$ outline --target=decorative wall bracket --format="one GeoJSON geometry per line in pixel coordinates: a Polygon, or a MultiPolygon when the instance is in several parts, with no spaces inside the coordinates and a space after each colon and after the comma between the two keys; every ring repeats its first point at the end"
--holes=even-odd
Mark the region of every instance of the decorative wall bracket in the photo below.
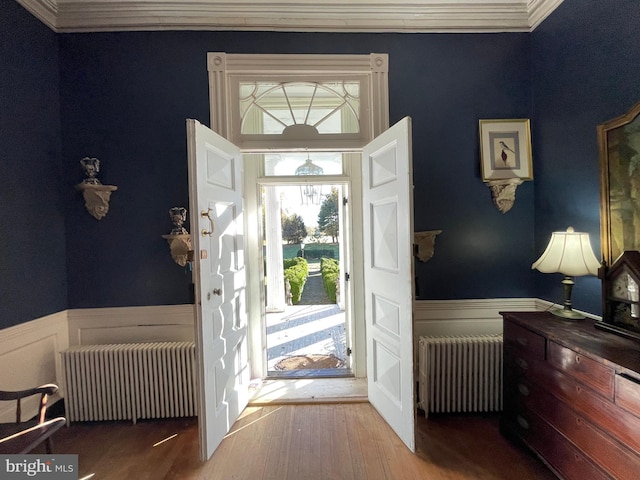
{"type": "Polygon", "coordinates": [[[99,221],[108,213],[110,197],[113,191],[117,190],[118,186],[108,185],[103,185],[96,177],[100,169],[100,160],[94,157],[85,157],[79,161],[86,176],[86,178],[79,184],[75,186],[78,190],[82,191],[85,202],[85,206],[90,214],[99,221]]]}
{"type": "Polygon", "coordinates": [[[190,252],[192,252],[191,241],[191,236],[188,234],[181,234],[177,235],[169,234],[167,235],[162,235],[162,238],[166,239],[169,245],[172,258],[177,264],[183,267],[190,261],[192,260],[190,252]]]}
{"type": "Polygon", "coordinates": [[[421,261],[426,262],[433,256],[435,247],[435,237],[440,234],[443,230],[430,230],[432,231],[414,232],[414,255],[421,261]]]}
{"type": "Polygon", "coordinates": [[[94,184],[81,183],[75,186],[78,190],[82,191],[85,202],[85,206],[91,215],[98,220],[100,220],[108,213],[110,197],[113,191],[117,190],[117,186],[110,185],[94,184]]]}
{"type": "Polygon", "coordinates": [[[174,225],[170,234],[161,236],[166,239],[170,247],[171,255],[174,261],[179,265],[183,267],[189,262],[193,260],[192,255],[193,251],[191,245],[191,237],[188,232],[182,225],[186,220],[187,209],[183,207],[172,207],[169,211],[169,215],[174,225]]]}
{"type": "Polygon", "coordinates": [[[517,187],[518,186],[523,183],[523,179],[517,178],[509,178],[511,179],[492,180],[484,183],[491,189],[493,202],[496,207],[500,212],[505,213],[511,209],[515,201],[515,195],[517,187]]]}

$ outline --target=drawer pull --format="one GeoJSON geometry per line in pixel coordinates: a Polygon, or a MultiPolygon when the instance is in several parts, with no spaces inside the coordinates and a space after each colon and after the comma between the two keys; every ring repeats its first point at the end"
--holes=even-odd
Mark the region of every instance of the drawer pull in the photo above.
{"type": "Polygon", "coordinates": [[[529,396],[530,392],[529,388],[526,385],[522,384],[518,384],[518,389],[520,393],[524,396],[529,396]]]}
{"type": "Polygon", "coordinates": [[[524,418],[523,417],[518,415],[516,420],[520,427],[527,430],[529,429],[529,422],[524,418]]]}
{"type": "Polygon", "coordinates": [[[581,359],[580,355],[576,355],[575,360],[575,361],[577,364],[581,362],[581,359]]]}
{"type": "Polygon", "coordinates": [[[527,361],[521,358],[517,358],[516,361],[517,366],[524,370],[526,370],[528,369],[528,365],[527,361]]]}
{"type": "Polygon", "coordinates": [[[528,344],[528,339],[525,337],[517,337],[516,342],[522,346],[527,346],[528,344]]]}

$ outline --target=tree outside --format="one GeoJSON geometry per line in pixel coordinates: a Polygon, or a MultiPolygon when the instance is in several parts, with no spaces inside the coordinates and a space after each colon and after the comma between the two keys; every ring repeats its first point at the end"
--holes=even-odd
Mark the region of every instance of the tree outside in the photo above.
{"type": "Polygon", "coordinates": [[[307,231],[302,217],[297,214],[287,215],[283,213],[282,216],[282,238],[289,244],[298,244],[302,242],[307,235],[307,231]]]}
{"type": "Polygon", "coordinates": [[[333,244],[337,242],[339,231],[339,199],[338,190],[336,187],[332,187],[331,192],[325,195],[318,214],[318,230],[327,236],[331,236],[333,244]]]}

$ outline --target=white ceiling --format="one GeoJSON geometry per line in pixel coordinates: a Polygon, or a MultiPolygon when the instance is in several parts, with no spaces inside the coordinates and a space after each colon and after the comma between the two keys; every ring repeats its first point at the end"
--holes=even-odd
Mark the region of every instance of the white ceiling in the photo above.
{"type": "Polygon", "coordinates": [[[127,31],[132,30],[227,30],[369,32],[531,32],[564,0],[296,0],[34,0],[16,0],[55,32],[127,31]]]}

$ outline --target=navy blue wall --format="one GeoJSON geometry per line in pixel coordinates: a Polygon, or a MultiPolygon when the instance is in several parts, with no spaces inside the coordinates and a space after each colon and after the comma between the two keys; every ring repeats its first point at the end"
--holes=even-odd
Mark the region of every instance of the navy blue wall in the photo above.
{"type": "MultiPolygon", "coordinates": [[[[414,119],[415,230],[442,229],[433,259],[416,265],[420,299],[440,299],[536,296],[559,301],[559,278],[529,270],[552,231],[572,226],[589,232],[599,253],[599,176],[595,125],[622,113],[640,99],[640,85],[634,76],[639,57],[639,3],[631,0],[604,0],[598,3],[567,0],[532,34],[419,35],[385,34],[324,34],[201,32],[153,32],[55,35],[12,0],[0,0],[0,86],[3,157],[0,161],[1,263],[0,326],[6,326],[67,308],[189,303],[190,273],[174,264],[160,235],[172,228],[166,211],[173,205],[187,205],[185,118],[195,118],[208,125],[209,115],[206,63],[206,51],[238,53],[356,53],[385,52],[390,54],[390,102],[392,123],[409,114],[414,119]],[[479,178],[478,119],[532,117],[535,180],[519,186],[514,208],[504,215],[492,205],[489,190],[479,178]],[[102,159],[101,181],[117,185],[108,215],[100,222],[89,216],[74,185],[82,179],[78,161],[87,154],[102,159]]],[[[580,277],[574,296],[575,307],[600,313],[599,281],[580,277]]]]}
{"type": "Polygon", "coordinates": [[[390,53],[390,114],[392,123],[409,114],[413,119],[414,132],[415,230],[443,229],[436,243],[436,254],[430,262],[417,265],[420,298],[439,299],[529,296],[534,283],[530,267],[533,254],[533,187],[530,182],[519,188],[515,208],[504,216],[493,206],[489,190],[480,179],[478,145],[478,119],[524,117],[530,115],[530,43],[528,34],[466,35],[326,34],[211,32],[154,32],[150,33],[69,34],[60,37],[64,166],[68,187],[82,178],[77,161],[88,154],[102,159],[104,170],[101,181],[119,186],[112,199],[110,212],[100,223],[88,216],[77,198],[71,203],[68,226],[70,308],[188,303],[190,275],[171,261],[165,242],[159,237],[171,228],[166,211],[173,205],[188,205],[185,127],[185,118],[195,118],[208,125],[209,113],[206,55],[209,50],[236,53],[390,53]]]}
{"type": "Polygon", "coordinates": [[[67,309],[67,293],[63,188],[63,176],[60,170],[60,142],[58,48],[56,35],[13,0],[0,0],[0,143],[2,147],[0,155],[0,329],[67,309]]]}
{"type": "MultiPolygon", "coordinates": [[[[627,111],[640,100],[640,28],[640,3],[636,0],[604,0],[586,2],[582,0],[566,0],[532,35],[534,86],[534,150],[536,177],[535,186],[535,221],[536,255],[543,251],[552,231],[566,229],[570,224],[577,230],[589,232],[596,256],[600,256],[600,220],[599,167],[596,126],[627,111]]],[[[574,307],[601,314],[600,283],[595,277],[579,277],[576,281],[573,298],[574,307]]],[[[537,274],[535,296],[558,302],[561,297],[560,274],[551,275],[537,274]]]]}

